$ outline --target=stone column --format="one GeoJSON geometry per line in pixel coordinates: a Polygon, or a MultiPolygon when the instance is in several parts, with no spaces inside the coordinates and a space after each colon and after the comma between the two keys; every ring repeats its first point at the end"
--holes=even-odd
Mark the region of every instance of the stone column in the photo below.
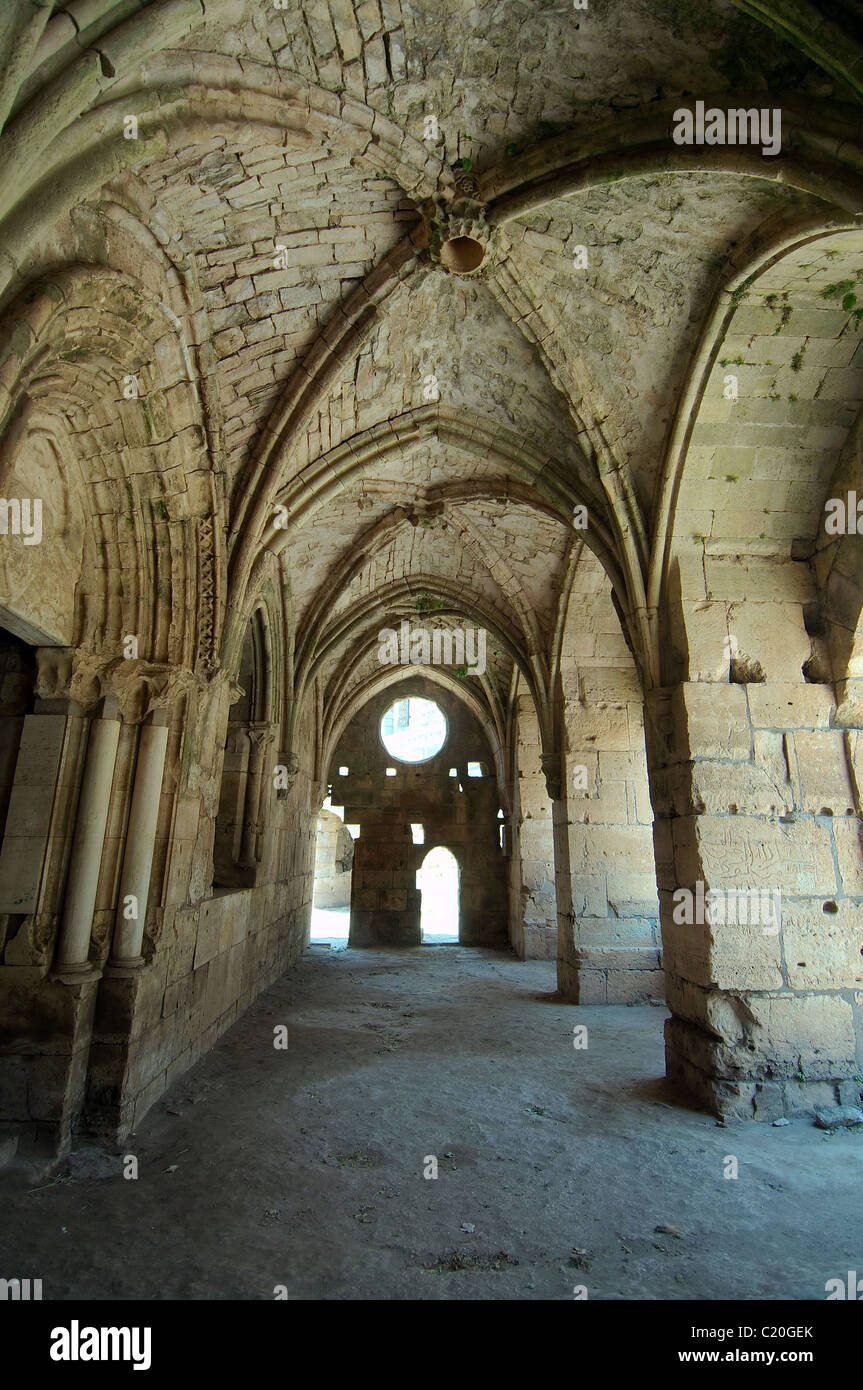
{"type": "Polygon", "coordinates": [[[101,716],[91,722],[71,857],[67,880],[56,967],[58,976],[71,982],[86,973],[95,973],[89,963],[89,948],[120,729],[120,722],[116,701],[108,699],[101,716]]]}
{"type": "Polygon", "coordinates": [[[112,953],[108,968],[112,972],[138,969],[143,963],[141,952],[154,850],[168,735],[168,713],[160,708],[141,727],[131,806],[119,892],[112,953]],[[135,915],[126,917],[128,898],[135,899],[135,915]]]}
{"type": "Polygon", "coordinates": [[[274,734],[269,725],[262,723],[252,723],[247,730],[250,747],[245,792],[241,848],[239,863],[243,868],[254,868],[258,862],[257,846],[264,757],[265,749],[274,738],[274,734]]]}

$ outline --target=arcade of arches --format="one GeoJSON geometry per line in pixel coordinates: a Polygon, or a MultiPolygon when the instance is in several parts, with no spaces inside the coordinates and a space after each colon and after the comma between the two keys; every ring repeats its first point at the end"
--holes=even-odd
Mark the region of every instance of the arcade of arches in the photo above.
{"type": "Polygon", "coordinates": [[[863,142],[863,36],[840,0],[828,25],[808,0],[560,4],[447,0],[159,0],[7,0],[0,15],[0,885],[0,1118],[6,1150],[64,1155],[81,1135],[117,1144],[308,947],[319,814],[328,796],[360,834],[331,833],[350,883],[351,948],[409,947],[421,940],[417,870],[437,845],[456,857],[460,944],[556,962],[558,1000],[578,1007],[667,1002],[666,1069],[674,1094],[717,1116],[765,1120],[860,1102],[863,1067],[863,540],[825,525],[827,500],[863,491],[863,142]],[[672,112],[694,102],[782,110],[782,149],[673,143],[672,112]],[[379,738],[386,709],[413,696],[435,702],[448,723],[443,749],[419,763],[395,760],[379,738]],[[775,928],[696,910],[705,893],[782,904],[775,928]]]}

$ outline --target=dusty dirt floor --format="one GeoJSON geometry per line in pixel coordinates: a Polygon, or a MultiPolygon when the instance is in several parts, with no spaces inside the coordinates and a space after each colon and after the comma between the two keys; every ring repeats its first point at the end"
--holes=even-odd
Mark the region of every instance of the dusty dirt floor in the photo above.
{"type": "Polygon", "coordinates": [[[825,1281],[863,1267],[860,1190],[863,1134],[825,1135],[804,1118],[785,1126],[718,1122],[679,1103],[663,1079],[662,1007],[576,1007],[556,1001],[554,966],[489,951],[448,946],[336,952],[318,945],[290,970],[156,1106],[116,1156],[85,1148],[36,1189],[13,1173],[1,1194],[0,1269],[42,1279],[44,1299],[271,1299],[280,1284],[292,1299],[572,1299],[575,1286],[585,1285],[589,1299],[825,1299],[825,1281]],[[138,1181],[121,1177],[123,1152],[138,1155],[138,1181]],[[573,1025],[588,1025],[588,1049],[573,1048],[573,1025]],[[288,1050],[273,1048],[274,1027],[288,1025],[288,1050]],[[728,1155],[738,1157],[739,1178],[722,1177],[728,1155]],[[423,1178],[430,1155],[438,1159],[438,1179],[423,1178]]]}

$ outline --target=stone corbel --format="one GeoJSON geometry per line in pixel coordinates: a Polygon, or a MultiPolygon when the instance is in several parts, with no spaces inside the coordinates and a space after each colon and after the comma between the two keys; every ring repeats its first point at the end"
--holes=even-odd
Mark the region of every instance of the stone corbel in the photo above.
{"type": "Polygon", "coordinates": [[[249,725],[246,732],[252,747],[262,751],[275,737],[275,732],[269,723],[263,722],[256,722],[249,725]]]}
{"type": "Polygon", "coordinates": [[[110,691],[110,677],[112,668],[119,664],[119,658],[72,647],[42,647],[36,651],[37,671],[35,694],[41,700],[62,700],[71,701],[84,711],[91,712],[110,691]]]}
{"type": "Polygon", "coordinates": [[[837,682],[837,707],[832,720],[833,726],[845,729],[863,729],[863,679],[856,677],[837,682]]]}
{"type": "Polygon", "coordinates": [[[560,755],[556,752],[541,754],[541,768],[545,779],[548,796],[553,801],[561,800],[563,792],[563,782],[560,755]]]}
{"type": "Polygon", "coordinates": [[[91,710],[110,693],[110,679],[111,671],[118,663],[119,658],[100,655],[86,651],[80,651],[76,655],[70,686],[71,698],[85,710],[91,710]]]}
{"type": "Polygon", "coordinates": [[[76,649],[71,647],[41,647],[36,650],[37,675],[35,685],[35,695],[42,700],[67,700],[72,698],[70,690],[76,649]]]}
{"type": "Polygon", "coordinates": [[[277,787],[277,799],[285,801],[293,788],[299,771],[300,761],[298,755],[292,751],[283,755],[280,764],[286,771],[286,785],[277,787]]]}

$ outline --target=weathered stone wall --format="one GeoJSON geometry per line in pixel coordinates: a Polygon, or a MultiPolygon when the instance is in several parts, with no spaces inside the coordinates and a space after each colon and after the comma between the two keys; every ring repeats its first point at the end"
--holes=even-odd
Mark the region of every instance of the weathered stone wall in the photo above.
{"type": "Polygon", "coordinates": [[[352,945],[413,944],[420,942],[420,892],[416,886],[416,874],[429,850],[440,844],[452,852],[459,865],[459,941],[467,945],[504,945],[507,925],[506,862],[499,843],[498,790],[486,740],[476,720],[455,695],[420,677],[411,677],[370,700],[355,717],[339,741],[331,765],[332,800],[345,808],[345,821],[360,824],[360,835],[354,846],[350,939],[352,945]],[[381,744],[379,721],[394,699],[416,694],[436,702],[447,719],[448,735],[441,752],[422,764],[396,763],[381,744]],[[488,774],[478,779],[467,776],[467,764],[474,761],[484,764],[488,774]],[[424,845],[414,845],[411,838],[411,823],[424,825],[424,845]],[[338,766],[350,768],[347,777],[338,776],[338,766]],[[396,777],[386,777],[388,766],[396,766],[396,777]],[[449,777],[450,767],[458,768],[458,777],[449,777]]]}
{"type": "Polygon", "coordinates": [[[532,697],[526,692],[517,698],[517,782],[519,811],[511,873],[510,940],[521,959],[555,959],[557,947],[557,905],[552,834],[552,809],[540,763],[541,746],[537,717],[532,697]]]}
{"type": "Polygon", "coordinates": [[[860,875],[859,729],[842,725],[819,638],[808,630],[818,598],[814,568],[806,561],[779,555],[732,555],[722,538],[696,550],[682,535],[669,626],[675,650],[667,668],[689,678],[649,697],[648,746],[669,1003],[674,1015],[666,1031],[668,1070],[720,1112],[767,1118],[817,1104],[859,1098],[863,1037],[863,882],[860,875]],[[769,922],[685,921],[673,894],[697,887],[723,893],[780,893],[779,930],[769,922]]]}
{"type": "Polygon", "coordinates": [[[735,685],[690,682],[650,699],[658,734],[651,776],[657,819],[654,827],[669,1002],[675,1015],[667,1027],[668,1071],[722,1112],[764,1118],[822,1103],[859,1098],[862,1033],[863,978],[859,815],[856,790],[858,733],[829,728],[832,700],[828,687],[800,683],[735,685]],[[674,915],[674,892],[700,884],[705,890],[781,892],[781,930],[773,931],[770,921],[744,924],[693,922],[674,915]]]}
{"type": "Polygon", "coordinates": [[[716,1106],[748,1114],[847,1089],[861,1068],[858,736],[863,726],[863,589],[857,531],[824,543],[824,498],[858,486],[861,401],[858,69],[843,18],[818,33],[731,4],[604,5],[601,24],[519,0],[483,8],[373,0],[219,6],[89,6],[81,26],[44,4],[26,25],[0,23],[0,489],[6,522],[20,503],[41,498],[44,539],[30,547],[19,527],[0,529],[0,622],[41,651],[37,701],[0,708],[1,1113],[66,1146],[83,1105],[101,1133],[122,1134],[306,940],[317,810],[338,732],[360,740],[331,759],[353,769],[334,795],[363,826],[353,884],[356,939],[417,938],[416,869],[433,842],[449,845],[461,865],[462,940],[513,943],[522,957],[557,950],[563,997],[611,1001],[660,993],[641,711],[648,690],[650,775],[670,984],[669,1069],[716,1106]],[[386,701],[374,634],[420,611],[488,634],[487,666],[461,672],[463,700],[448,706],[460,752],[389,779],[366,722],[386,701]],[[739,146],[679,150],[670,133],[676,103],[729,88],[763,87],[765,104],[784,106],[782,159],[739,146]],[[734,940],[726,928],[675,922],[672,893],[701,884],[779,887],[785,906],[780,938],[734,940]],[[495,767],[499,779],[446,776],[463,755],[495,767]],[[499,850],[497,805],[508,810],[509,858],[499,850]],[[475,271],[451,259],[466,227],[475,271]],[[426,824],[425,847],[410,843],[410,821],[426,824]],[[275,763],[291,769],[277,795],[270,776],[275,763]],[[799,151],[815,141],[818,170],[799,151]]]}

